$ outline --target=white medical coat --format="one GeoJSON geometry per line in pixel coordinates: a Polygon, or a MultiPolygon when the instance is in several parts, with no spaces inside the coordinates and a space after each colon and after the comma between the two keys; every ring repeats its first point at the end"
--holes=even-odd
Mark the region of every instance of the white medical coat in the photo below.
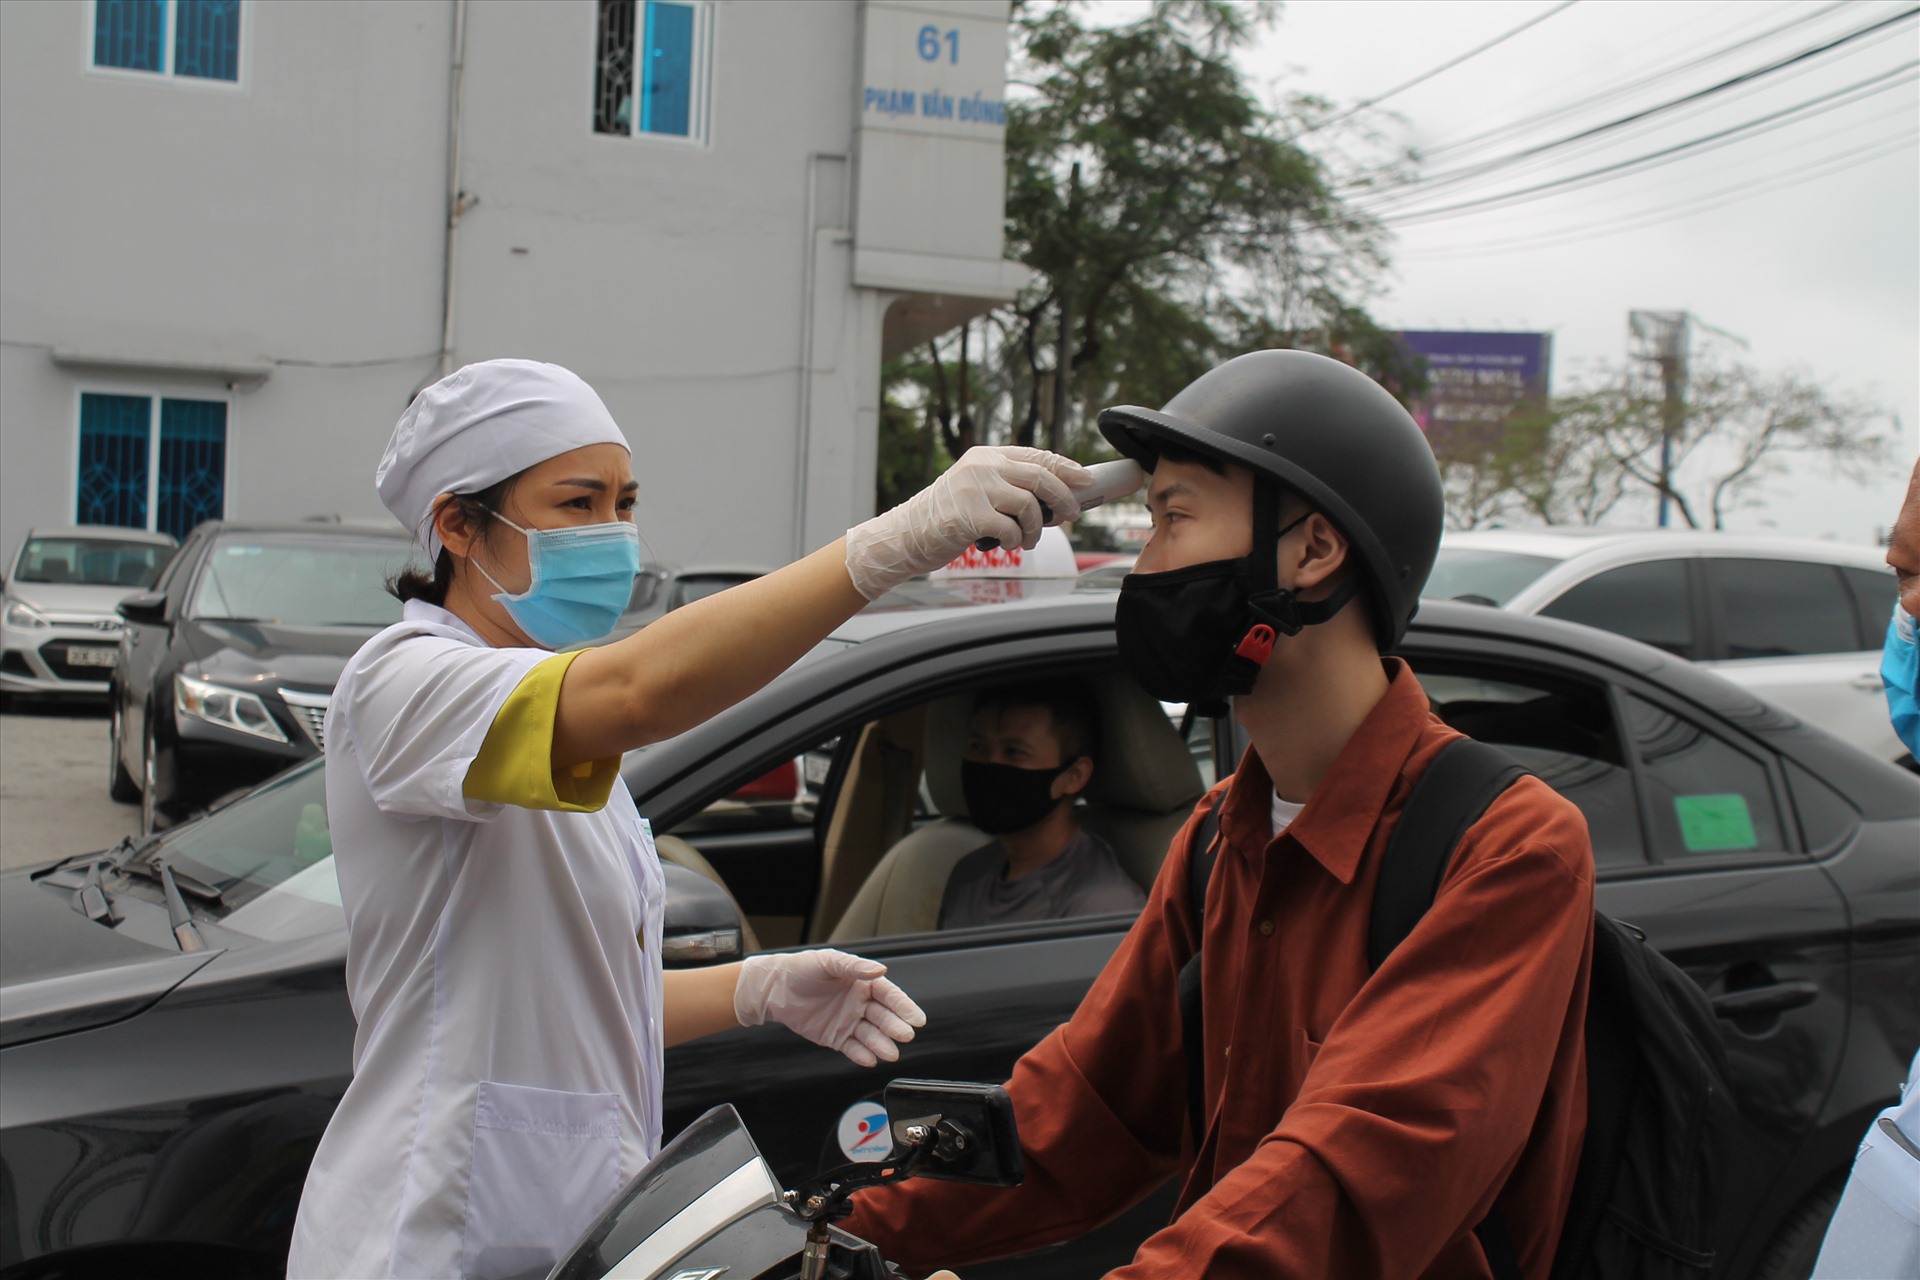
{"type": "Polygon", "coordinates": [[[558,812],[467,800],[463,782],[501,706],[547,651],[491,648],[452,613],[417,601],[352,659],[336,689],[327,718],[327,809],[348,931],[347,988],[358,1021],[353,1078],[319,1145],[301,1200],[289,1263],[289,1277],[539,1277],[657,1151],[660,1143],[663,879],[649,833],[620,782],[598,812],[558,812]]]}
{"type": "Polygon", "coordinates": [[[1900,1102],[1882,1111],[1867,1130],[1812,1272],[1813,1280],[1866,1280],[1920,1276],[1920,1054],[1915,1054],[1900,1102]]]}

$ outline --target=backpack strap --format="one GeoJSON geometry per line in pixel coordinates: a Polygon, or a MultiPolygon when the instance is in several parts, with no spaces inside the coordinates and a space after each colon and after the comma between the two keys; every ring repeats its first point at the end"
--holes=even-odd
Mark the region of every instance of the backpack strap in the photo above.
{"type": "Polygon", "coordinates": [[[1177,992],[1187,1069],[1188,1112],[1196,1153],[1204,1137],[1204,1052],[1201,974],[1201,957],[1207,887],[1217,856],[1221,802],[1216,802],[1201,820],[1189,848],[1188,877],[1195,949],[1178,974],[1177,992]]]}
{"type": "MultiPolygon", "coordinates": [[[[1375,971],[1409,934],[1432,903],[1463,835],[1508,788],[1528,771],[1503,750],[1470,738],[1458,738],[1447,744],[1415,782],[1385,850],[1371,910],[1368,944],[1369,966],[1375,971]]],[[[1475,1230],[1495,1280],[1521,1280],[1521,1273],[1504,1217],[1497,1202],[1475,1230]]]]}
{"type": "Polygon", "coordinates": [[[1448,742],[1415,782],[1385,850],[1371,909],[1368,943],[1369,968],[1376,971],[1419,922],[1433,901],[1460,840],[1497,797],[1528,771],[1501,749],[1468,737],[1448,742]]]}

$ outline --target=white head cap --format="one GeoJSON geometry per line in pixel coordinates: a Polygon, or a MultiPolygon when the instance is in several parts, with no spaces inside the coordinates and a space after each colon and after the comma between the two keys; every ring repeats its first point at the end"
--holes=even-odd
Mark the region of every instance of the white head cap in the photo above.
{"type": "Polygon", "coordinates": [[[605,443],[631,448],[601,399],[579,376],[557,365],[520,359],[497,359],[465,366],[421,391],[400,418],[376,472],[376,485],[384,505],[402,524],[415,531],[432,562],[442,548],[430,519],[435,498],[444,493],[471,494],[576,448],[605,443]]]}

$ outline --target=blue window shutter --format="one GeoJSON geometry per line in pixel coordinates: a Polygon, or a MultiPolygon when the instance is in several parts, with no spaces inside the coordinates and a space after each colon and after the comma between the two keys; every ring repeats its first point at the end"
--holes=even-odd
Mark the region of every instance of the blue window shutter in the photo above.
{"type": "Polygon", "coordinates": [[[686,137],[690,131],[694,11],[691,5],[663,0],[647,0],[643,50],[645,83],[642,131],[686,137]]]}
{"type": "Polygon", "coordinates": [[[224,481],[226,462],[226,403],[165,398],[161,404],[157,530],[182,538],[201,521],[221,518],[224,512],[224,481]]]}
{"type": "Polygon", "coordinates": [[[151,402],[147,397],[83,393],[81,397],[76,522],[146,529],[151,402]]]}
{"type": "Polygon", "coordinates": [[[95,24],[93,62],[96,66],[156,72],[163,71],[162,61],[166,11],[165,0],[95,0],[95,24]]]}
{"type": "Polygon", "coordinates": [[[240,0],[177,0],[174,69],[175,75],[230,81],[238,80],[240,0]]]}

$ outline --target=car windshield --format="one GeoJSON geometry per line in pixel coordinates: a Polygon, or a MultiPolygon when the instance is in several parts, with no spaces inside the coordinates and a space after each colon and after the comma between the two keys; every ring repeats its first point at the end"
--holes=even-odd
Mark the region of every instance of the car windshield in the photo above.
{"type": "Polygon", "coordinates": [[[1498,607],[1504,606],[1517,594],[1558,562],[1550,557],[1443,545],[1422,594],[1428,598],[1458,600],[1498,607]]]}
{"type": "Polygon", "coordinates": [[[293,769],[249,795],[165,836],[156,853],[182,873],[218,889],[229,912],[220,922],[225,929],[267,941],[309,936],[342,926],[343,919],[325,808],[324,769],[319,759],[293,769]]]}
{"type": "Polygon", "coordinates": [[[170,545],[107,538],[65,536],[30,539],[23,548],[14,578],[21,583],[71,584],[141,588],[152,586],[173,550],[170,545]]]}
{"type": "Polygon", "coordinates": [[[400,620],[400,602],[387,590],[387,583],[408,565],[410,547],[397,539],[325,537],[271,539],[241,536],[220,539],[212,548],[194,596],[190,616],[211,620],[257,621],[299,626],[351,625],[384,626],[400,620]]]}

